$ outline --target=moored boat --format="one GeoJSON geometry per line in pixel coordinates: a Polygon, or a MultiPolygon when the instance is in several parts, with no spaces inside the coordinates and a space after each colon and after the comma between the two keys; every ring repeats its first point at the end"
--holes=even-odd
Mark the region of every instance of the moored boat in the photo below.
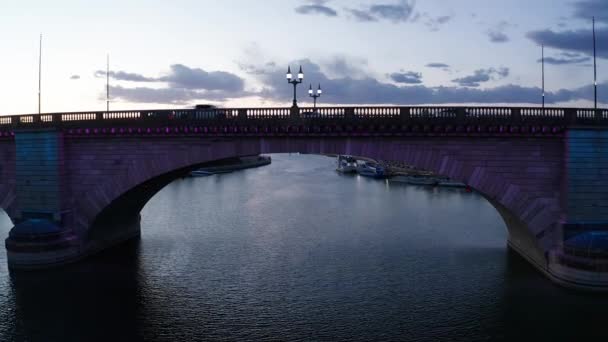
{"type": "Polygon", "coordinates": [[[385,168],[380,165],[376,163],[370,162],[364,162],[360,164],[359,163],[356,169],[358,174],[362,176],[376,178],[387,178],[388,174],[385,168]]]}
{"type": "Polygon", "coordinates": [[[357,172],[357,163],[356,159],[350,156],[345,156],[339,155],[337,159],[338,161],[337,171],[343,173],[353,173],[357,172]]]}

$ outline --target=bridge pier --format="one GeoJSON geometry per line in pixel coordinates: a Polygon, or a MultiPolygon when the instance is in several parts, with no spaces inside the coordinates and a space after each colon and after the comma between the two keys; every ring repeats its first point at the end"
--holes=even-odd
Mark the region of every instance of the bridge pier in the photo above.
{"type": "Polygon", "coordinates": [[[33,268],[46,267],[71,261],[78,257],[80,253],[79,239],[73,230],[69,228],[70,211],[64,197],[66,183],[64,162],[63,135],[59,129],[48,129],[18,130],[15,138],[16,160],[15,174],[16,190],[16,200],[19,206],[18,210],[13,218],[15,225],[11,230],[5,244],[7,249],[9,266],[13,268],[33,268]]]}

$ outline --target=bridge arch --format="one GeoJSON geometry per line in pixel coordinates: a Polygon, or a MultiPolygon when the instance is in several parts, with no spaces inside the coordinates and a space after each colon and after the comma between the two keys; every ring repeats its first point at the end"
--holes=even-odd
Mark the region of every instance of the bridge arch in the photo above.
{"type": "MultiPolygon", "coordinates": [[[[161,139],[149,142],[154,153],[142,152],[143,156],[137,156],[142,144],[136,141],[124,141],[120,143],[121,149],[113,152],[111,160],[128,160],[125,166],[119,164],[100,179],[98,175],[91,176],[96,182],[85,181],[73,183],[75,187],[95,183],[76,203],[76,230],[91,250],[96,250],[139,234],[139,212],[151,197],[173,180],[186,174],[201,164],[222,159],[265,153],[347,154],[383,160],[402,162],[465,182],[482,194],[498,210],[508,226],[511,245],[539,267],[546,267],[547,262],[545,252],[551,248],[559,227],[559,196],[553,190],[560,182],[562,176],[557,168],[546,166],[559,161],[562,146],[559,140],[504,141],[488,139],[477,141],[458,138],[433,141],[428,139],[360,138],[297,139],[289,138],[257,138],[244,141],[239,139],[223,139],[211,142],[198,139],[182,141],[176,146],[176,140],[161,139]],[[176,148],[180,145],[188,148],[176,148]]],[[[100,142],[80,140],[77,145],[78,153],[91,154],[100,142]]],[[[88,161],[89,167],[104,169],[101,165],[109,161],[88,161]]],[[[85,174],[91,174],[80,166],[75,166],[85,174]]]]}

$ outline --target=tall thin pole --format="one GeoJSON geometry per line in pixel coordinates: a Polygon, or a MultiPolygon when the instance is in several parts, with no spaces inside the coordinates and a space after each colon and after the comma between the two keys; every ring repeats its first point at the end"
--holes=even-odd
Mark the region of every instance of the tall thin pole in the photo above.
{"type": "Polygon", "coordinates": [[[592,18],[593,22],[593,44],[594,64],[594,109],[597,109],[597,65],[596,46],[596,42],[595,23],[595,19],[594,17],[592,18]]]}
{"type": "Polygon", "coordinates": [[[39,79],[38,98],[38,114],[42,113],[41,112],[41,68],[42,48],[42,34],[40,34],[39,47],[39,79]]]}
{"type": "Polygon", "coordinates": [[[107,63],[106,82],[106,102],[107,106],[106,111],[109,112],[110,95],[109,76],[109,53],[107,56],[107,63]]]}
{"type": "Polygon", "coordinates": [[[541,51],[542,71],[542,107],[544,110],[545,106],[545,78],[544,51],[544,45],[541,45],[541,51]]]}

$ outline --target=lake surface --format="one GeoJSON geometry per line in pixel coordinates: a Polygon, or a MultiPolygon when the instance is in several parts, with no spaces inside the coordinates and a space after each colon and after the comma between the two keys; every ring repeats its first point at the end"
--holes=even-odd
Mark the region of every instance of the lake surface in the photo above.
{"type": "MultiPolygon", "coordinates": [[[[98,255],[83,262],[50,271],[8,273],[4,248],[0,252],[0,341],[92,341],[96,340],[155,341],[243,340],[338,341],[397,340],[416,341],[474,341],[519,339],[579,340],[599,333],[608,338],[608,297],[571,292],[553,285],[506,247],[507,230],[497,211],[481,196],[456,190],[409,186],[335,173],[335,160],[321,156],[297,155],[273,155],[273,165],[229,174],[177,180],[158,193],[142,211],[142,238],[98,255]]],[[[0,219],[0,235],[5,238],[12,225],[5,214],[0,219]]]]}

